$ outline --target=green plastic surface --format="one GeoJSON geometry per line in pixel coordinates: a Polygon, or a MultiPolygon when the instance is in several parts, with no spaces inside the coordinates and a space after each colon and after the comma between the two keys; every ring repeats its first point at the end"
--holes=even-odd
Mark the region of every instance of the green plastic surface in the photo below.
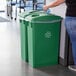
{"type": "Polygon", "coordinates": [[[47,66],[59,64],[58,63],[59,48],[60,44],[59,46],[60,38],[60,34],[61,20],[62,18],[58,16],[52,14],[50,15],[43,14],[39,16],[38,17],[38,13],[37,15],[30,15],[27,17],[25,18],[29,21],[28,32],[28,50],[29,60],[28,60],[30,65],[33,67],[38,67],[47,66]]]}
{"type": "Polygon", "coordinates": [[[21,14],[20,17],[24,19],[22,20],[21,18],[20,21],[21,37],[21,55],[23,60],[28,61],[29,64],[33,67],[38,67],[47,66],[54,65],[58,64],[58,59],[59,49],[60,35],[61,19],[63,19],[59,16],[58,16],[51,14],[49,15],[42,11],[35,11],[33,12],[32,10],[32,12],[21,14]]]}

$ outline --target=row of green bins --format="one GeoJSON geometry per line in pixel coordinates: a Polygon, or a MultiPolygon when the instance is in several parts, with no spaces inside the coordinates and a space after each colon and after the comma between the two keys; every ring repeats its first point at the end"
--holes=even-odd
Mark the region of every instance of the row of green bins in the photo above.
{"type": "Polygon", "coordinates": [[[29,65],[31,65],[33,67],[37,67],[46,66],[58,64],[58,60],[59,46],[60,33],[61,19],[63,19],[59,16],[53,15],[54,14],[49,14],[49,15],[42,11],[37,11],[33,12],[29,12],[25,13],[25,11],[23,15],[23,12],[21,16],[20,14],[20,20],[21,36],[21,55],[23,60],[28,61],[29,65]]]}
{"type": "Polygon", "coordinates": [[[28,43],[27,30],[27,25],[28,25],[26,21],[24,19],[28,16],[34,12],[36,11],[34,11],[30,10],[32,11],[27,11],[19,14],[19,18],[20,26],[20,32],[21,38],[20,36],[21,42],[21,56],[22,60],[26,61],[27,63],[28,61],[28,43]]]}

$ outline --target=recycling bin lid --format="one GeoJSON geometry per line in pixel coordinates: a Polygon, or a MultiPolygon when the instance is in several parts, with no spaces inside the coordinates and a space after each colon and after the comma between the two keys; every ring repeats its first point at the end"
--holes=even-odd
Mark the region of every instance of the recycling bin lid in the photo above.
{"type": "Polygon", "coordinates": [[[42,16],[49,15],[44,11],[36,11],[28,15],[25,19],[26,21],[30,21],[35,18],[42,16]]]}
{"type": "Polygon", "coordinates": [[[20,12],[18,16],[21,18],[24,18],[30,15],[30,14],[34,14],[33,13],[38,11],[35,10],[30,10],[26,11],[21,13],[20,12]]]}
{"type": "Polygon", "coordinates": [[[36,11],[31,14],[29,14],[26,18],[25,16],[25,20],[30,22],[33,23],[47,23],[52,22],[50,23],[57,22],[58,22],[62,20],[63,19],[59,16],[55,15],[51,13],[52,14],[48,14],[44,11],[36,11]]]}
{"type": "MultiPolygon", "coordinates": [[[[52,14],[42,14],[44,15],[37,16],[31,19],[30,22],[33,23],[51,23],[58,22],[62,20],[62,17],[52,14]]],[[[33,16],[32,14],[31,16],[33,16]]]]}

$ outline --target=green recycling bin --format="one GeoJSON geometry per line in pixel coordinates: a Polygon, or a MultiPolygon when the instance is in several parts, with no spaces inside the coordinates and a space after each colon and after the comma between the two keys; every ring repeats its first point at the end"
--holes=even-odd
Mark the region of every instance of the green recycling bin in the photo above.
{"type": "Polygon", "coordinates": [[[28,33],[27,29],[28,21],[27,23],[24,19],[28,16],[34,12],[36,11],[34,11],[30,10],[32,11],[27,11],[19,14],[19,18],[20,26],[20,32],[21,38],[20,36],[21,40],[21,56],[22,60],[26,61],[27,63],[28,61],[28,40],[27,31],[28,33]]]}
{"type": "Polygon", "coordinates": [[[45,12],[38,12],[38,13],[31,15],[27,16],[25,19],[25,20],[30,22],[29,23],[27,30],[28,28],[28,57],[29,65],[31,65],[33,67],[38,67],[47,66],[54,65],[58,64],[58,60],[59,48],[60,37],[60,33],[61,27],[60,29],[61,25],[61,19],[63,19],[59,16],[58,16],[51,14],[50,15],[43,13],[45,12]],[[39,13],[39,15],[37,14],[39,13]]]}
{"type": "Polygon", "coordinates": [[[26,11],[19,14],[19,16],[20,28],[21,42],[21,56],[22,60],[26,61],[27,63],[28,61],[28,39],[27,32],[28,34],[27,27],[29,24],[28,25],[30,18],[29,20],[25,20],[26,17],[30,15],[37,16],[39,16],[36,14],[40,14],[37,12],[39,11],[33,10],[29,11],[26,11]]]}

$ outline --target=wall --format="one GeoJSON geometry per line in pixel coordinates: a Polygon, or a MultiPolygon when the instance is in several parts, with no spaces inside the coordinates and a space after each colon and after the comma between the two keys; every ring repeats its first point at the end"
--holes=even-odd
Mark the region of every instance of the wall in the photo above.
{"type": "MultiPolygon", "coordinates": [[[[62,4],[53,8],[50,8],[52,13],[56,14],[64,18],[65,18],[65,15],[66,7],[65,3],[62,4]]],[[[48,4],[52,2],[53,1],[55,0],[46,0],[46,4],[48,4]]]]}
{"type": "MultiPolygon", "coordinates": [[[[66,32],[64,24],[64,20],[65,16],[66,7],[65,3],[62,4],[56,7],[52,8],[50,8],[52,14],[53,13],[62,17],[63,17],[61,28],[61,33],[60,46],[60,58],[64,59],[65,55],[64,57],[65,53],[65,43],[66,39],[65,41],[66,32]]],[[[46,4],[48,4],[53,1],[55,0],[46,0],[46,4]]]]}

